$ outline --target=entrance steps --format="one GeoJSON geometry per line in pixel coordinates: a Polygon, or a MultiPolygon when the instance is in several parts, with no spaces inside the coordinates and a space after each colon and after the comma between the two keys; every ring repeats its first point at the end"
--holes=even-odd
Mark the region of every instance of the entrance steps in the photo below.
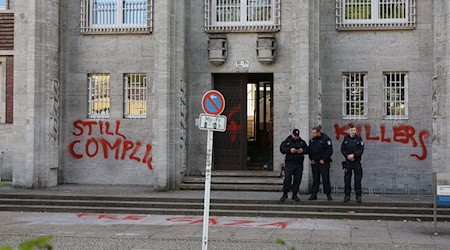
{"type": "MultiPolygon", "coordinates": [[[[301,202],[296,202],[289,200],[282,202],[278,201],[279,193],[266,193],[262,196],[257,193],[239,192],[226,192],[219,195],[223,198],[212,198],[210,216],[266,217],[298,218],[349,219],[372,220],[394,220],[427,221],[433,220],[433,205],[430,199],[425,200],[390,199],[375,199],[365,195],[365,201],[359,205],[353,200],[348,203],[341,202],[341,197],[335,197],[335,201],[320,200],[316,201],[308,201],[306,196],[301,196],[301,202]],[[260,199],[267,196],[271,199],[260,199]],[[249,199],[245,197],[250,197],[258,199],[249,199]]],[[[202,192],[197,191],[194,198],[191,191],[180,191],[175,193],[169,193],[165,196],[161,192],[157,196],[108,195],[97,194],[93,195],[77,193],[73,194],[36,192],[30,193],[0,193],[0,211],[47,212],[94,213],[146,214],[155,214],[201,216],[203,212],[203,203],[202,192]]],[[[450,221],[450,208],[439,208],[438,213],[439,221],[450,221]]],[[[213,193],[217,197],[218,193],[213,193]]]]}
{"type": "MultiPolygon", "coordinates": [[[[220,191],[253,191],[276,192],[281,192],[283,185],[283,178],[280,179],[279,172],[267,171],[213,171],[211,181],[211,190],[220,191]]],[[[204,190],[205,176],[185,176],[180,187],[181,190],[204,190]]]]}

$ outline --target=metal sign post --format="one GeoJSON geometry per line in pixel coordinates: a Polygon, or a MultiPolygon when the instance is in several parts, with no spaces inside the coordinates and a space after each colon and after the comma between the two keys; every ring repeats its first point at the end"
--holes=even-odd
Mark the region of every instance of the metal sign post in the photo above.
{"type": "Polygon", "coordinates": [[[439,173],[433,172],[434,190],[434,227],[435,235],[438,235],[437,228],[437,215],[438,207],[441,206],[450,206],[450,174],[448,173],[439,173]]]}
{"type": "Polygon", "coordinates": [[[208,248],[208,236],[209,220],[210,198],[211,173],[212,165],[212,161],[213,139],[213,131],[208,129],[207,134],[207,150],[206,161],[205,184],[204,206],[203,227],[203,239],[202,248],[203,250],[207,250],[208,248]]]}
{"type": "Polygon", "coordinates": [[[206,92],[202,99],[202,108],[206,114],[201,114],[197,122],[198,127],[203,130],[207,130],[207,147],[206,160],[205,183],[204,206],[203,226],[202,243],[202,250],[208,250],[208,239],[209,219],[210,201],[211,179],[212,164],[213,142],[213,131],[223,132],[226,131],[227,120],[225,116],[220,116],[225,107],[225,100],[223,96],[220,92],[213,90],[206,92]]]}

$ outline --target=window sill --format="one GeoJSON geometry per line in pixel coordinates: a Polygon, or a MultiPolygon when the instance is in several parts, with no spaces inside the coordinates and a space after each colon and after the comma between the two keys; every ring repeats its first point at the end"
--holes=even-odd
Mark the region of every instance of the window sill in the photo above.
{"type": "Polygon", "coordinates": [[[345,120],[368,120],[368,117],[366,116],[356,117],[358,116],[354,117],[356,116],[343,116],[342,119],[345,120]]]}
{"type": "Polygon", "coordinates": [[[87,35],[105,35],[112,34],[116,35],[119,34],[149,34],[153,31],[151,27],[138,28],[120,27],[112,27],[110,28],[100,27],[98,28],[83,28],[81,29],[81,33],[87,35]]]}
{"type": "Polygon", "coordinates": [[[339,31],[347,31],[356,30],[354,31],[363,30],[412,30],[416,28],[416,27],[415,23],[345,23],[341,24],[337,24],[335,28],[339,31]]]}
{"type": "Polygon", "coordinates": [[[210,25],[205,27],[205,31],[209,33],[213,33],[234,32],[276,32],[280,31],[280,25],[253,25],[255,26],[249,25],[244,26],[238,25],[233,25],[227,26],[223,25],[223,26],[210,25]]]}

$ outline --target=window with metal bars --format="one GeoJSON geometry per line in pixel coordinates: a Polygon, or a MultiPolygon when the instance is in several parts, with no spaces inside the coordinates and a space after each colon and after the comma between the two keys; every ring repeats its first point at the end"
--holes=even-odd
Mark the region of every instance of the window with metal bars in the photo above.
{"type": "Polygon", "coordinates": [[[384,119],[408,119],[408,74],[401,72],[385,72],[384,75],[384,119]]]}
{"type": "Polygon", "coordinates": [[[110,118],[110,105],[111,101],[110,99],[111,95],[110,84],[110,74],[89,74],[88,77],[88,118],[110,118]]]}
{"type": "Polygon", "coordinates": [[[99,33],[120,32],[135,33],[150,32],[151,30],[152,11],[152,0],[81,0],[81,33],[99,33]]]}
{"type": "Polygon", "coordinates": [[[342,78],[343,84],[343,108],[342,110],[344,119],[354,119],[354,120],[367,118],[367,105],[368,101],[367,84],[367,73],[344,73],[342,78]]]}
{"type": "Polygon", "coordinates": [[[206,31],[243,31],[247,30],[252,31],[275,31],[279,30],[280,22],[280,0],[206,0],[206,31]]]}
{"type": "Polygon", "coordinates": [[[147,112],[147,81],[146,74],[126,74],[124,78],[124,118],[146,118],[147,112]]]}
{"type": "Polygon", "coordinates": [[[416,11],[416,0],[336,0],[337,15],[336,20],[337,29],[355,29],[374,28],[378,29],[407,28],[415,28],[416,11]]]}

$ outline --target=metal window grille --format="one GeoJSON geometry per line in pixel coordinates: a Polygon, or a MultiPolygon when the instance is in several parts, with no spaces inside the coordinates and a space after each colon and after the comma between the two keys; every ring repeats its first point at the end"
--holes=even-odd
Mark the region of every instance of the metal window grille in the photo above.
{"type": "Polygon", "coordinates": [[[254,31],[280,31],[280,0],[205,0],[205,28],[207,32],[231,32],[254,31]]]}
{"type": "Polygon", "coordinates": [[[153,0],[81,0],[81,32],[85,34],[110,33],[146,33],[151,32],[152,24],[152,5],[153,0]]]}
{"type": "Polygon", "coordinates": [[[336,28],[339,30],[350,30],[373,29],[414,29],[416,21],[416,0],[336,0],[336,28]]]}
{"type": "Polygon", "coordinates": [[[388,72],[384,74],[384,119],[408,119],[408,76],[406,73],[398,72],[388,72]]]}
{"type": "Polygon", "coordinates": [[[366,119],[367,117],[368,94],[367,91],[367,77],[366,73],[345,73],[342,78],[343,84],[343,119],[352,119],[356,120],[361,119],[366,119]]]}
{"type": "Polygon", "coordinates": [[[110,101],[111,103],[110,96],[110,74],[90,74],[88,77],[88,91],[89,89],[88,98],[88,118],[99,118],[97,119],[106,118],[110,118],[110,101]]]}
{"type": "Polygon", "coordinates": [[[124,118],[146,118],[147,112],[147,79],[145,74],[126,74],[124,78],[124,118]]]}

